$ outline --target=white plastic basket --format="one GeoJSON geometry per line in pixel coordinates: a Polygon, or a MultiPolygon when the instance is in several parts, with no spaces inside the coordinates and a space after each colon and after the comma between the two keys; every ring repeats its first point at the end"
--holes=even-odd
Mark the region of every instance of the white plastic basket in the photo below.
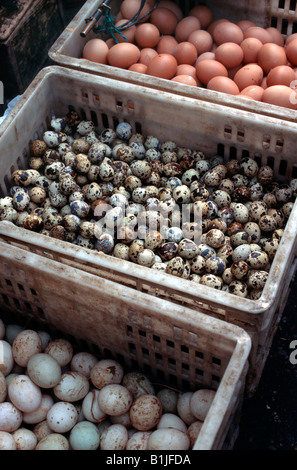
{"type": "MultiPolygon", "coordinates": [[[[113,127],[120,121],[129,121],[134,129],[146,135],[155,135],[164,141],[174,138],[178,145],[202,150],[210,157],[220,152],[226,160],[246,154],[264,164],[274,162],[275,175],[282,181],[288,180],[295,173],[297,124],[279,121],[270,117],[237,110],[213,103],[201,102],[191,99],[104,77],[95,77],[89,74],[60,67],[50,67],[41,71],[0,127],[0,146],[1,162],[0,195],[8,194],[10,186],[10,176],[15,169],[27,167],[30,142],[48,128],[52,113],[63,115],[72,106],[84,117],[95,122],[98,130],[108,127],[113,127]]],[[[249,359],[250,365],[247,377],[247,395],[254,393],[261,375],[272,340],[288,295],[290,283],[295,271],[297,209],[295,204],[274,260],[261,298],[257,301],[242,298],[157,271],[92,250],[81,248],[75,245],[22,229],[8,222],[0,222],[0,240],[5,244],[15,246],[39,255],[43,259],[50,258],[60,263],[61,270],[68,266],[96,275],[101,283],[103,278],[116,283],[123,294],[126,288],[132,288],[136,294],[147,294],[153,299],[157,297],[181,306],[204,312],[211,316],[243,328],[252,337],[252,348],[249,359]]]]}
{"type": "Polygon", "coordinates": [[[232,448],[238,435],[251,341],[247,333],[240,328],[226,323],[199,312],[151,296],[77,269],[0,241],[0,260],[1,278],[0,282],[1,306],[5,314],[0,312],[0,318],[7,318],[11,324],[23,316],[25,328],[33,328],[35,322],[44,330],[56,329],[64,334],[78,349],[95,353],[100,357],[111,357],[120,362],[126,370],[136,370],[144,372],[153,382],[182,391],[193,391],[199,388],[210,388],[216,391],[215,397],[192,450],[218,450],[232,448]]]}
{"type": "MultiPolygon", "coordinates": [[[[95,37],[105,38],[104,34],[91,31],[86,37],[82,37],[81,33],[87,25],[86,20],[90,18],[102,4],[104,0],[87,0],[83,6],[75,16],[49,50],[49,56],[53,63],[79,70],[86,71],[93,74],[117,79],[126,82],[145,85],[157,89],[164,90],[193,98],[226,105],[253,112],[258,112],[283,119],[297,121],[297,112],[292,110],[252,100],[247,100],[238,96],[233,96],[199,87],[191,87],[170,81],[106,65],[96,63],[81,58],[84,45],[89,40],[95,37]]],[[[297,10],[296,3],[289,0],[281,0],[258,1],[254,0],[244,1],[238,0],[235,7],[232,0],[222,2],[218,0],[209,0],[205,3],[212,11],[215,19],[226,18],[233,22],[248,18],[258,26],[266,28],[271,26],[277,28],[285,37],[297,31],[297,10]]],[[[175,0],[184,14],[188,14],[191,8],[201,2],[195,1],[183,1],[175,0]]],[[[111,5],[111,14],[116,15],[120,8],[121,0],[112,0],[111,5]]],[[[102,17],[98,25],[102,24],[102,17]]]]}

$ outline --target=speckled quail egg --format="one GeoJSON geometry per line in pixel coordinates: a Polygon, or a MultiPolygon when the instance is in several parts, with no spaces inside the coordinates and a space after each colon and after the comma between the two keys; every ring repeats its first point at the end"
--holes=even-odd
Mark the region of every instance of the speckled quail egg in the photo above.
{"type": "Polygon", "coordinates": [[[161,257],[162,261],[166,262],[170,260],[176,256],[178,251],[178,245],[176,242],[164,241],[166,242],[162,242],[160,246],[158,247],[157,254],[161,257]]]}
{"type": "Polygon", "coordinates": [[[141,179],[141,180],[146,179],[151,175],[152,169],[151,164],[148,162],[144,160],[135,160],[131,163],[130,167],[131,171],[134,176],[136,176],[141,179]]]}
{"type": "Polygon", "coordinates": [[[225,241],[225,236],[223,232],[217,229],[210,229],[206,234],[205,240],[206,238],[206,244],[210,246],[215,249],[220,247],[224,245],[225,241]]]}
{"type": "Polygon", "coordinates": [[[213,289],[221,290],[222,288],[223,282],[221,277],[214,274],[209,273],[201,276],[200,283],[201,284],[205,286],[215,288],[213,289]]]}
{"type": "Polygon", "coordinates": [[[243,203],[237,202],[239,203],[233,202],[230,205],[231,208],[233,212],[234,218],[234,220],[243,224],[248,222],[249,220],[249,210],[243,203]]]}
{"type": "Polygon", "coordinates": [[[214,274],[220,276],[221,276],[225,269],[226,269],[226,265],[225,261],[221,258],[217,256],[213,257],[209,257],[205,262],[205,271],[208,273],[214,274]]]}
{"type": "Polygon", "coordinates": [[[273,237],[266,239],[261,243],[262,247],[262,248],[268,255],[270,260],[273,260],[277,251],[279,244],[279,240],[276,238],[273,237]]]}
{"type": "Polygon", "coordinates": [[[246,260],[246,261],[252,269],[263,269],[267,266],[269,262],[269,258],[267,253],[263,251],[261,251],[255,250],[250,253],[246,260]]]}
{"type": "Polygon", "coordinates": [[[137,263],[141,265],[142,266],[151,267],[155,262],[155,254],[153,250],[148,248],[144,248],[143,250],[139,251],[137,258],[137,263]]]}
{"type": "Polygon", "coordinates": [[[150,231],[146,233],[144,243],[145,248],[147,248],[151,250],[155,250],[158,246],[160,246],[163,240],[163,238],[160,232],[155,230],[150,230],[150,231]]]}
{"type": "Polygon", "coordinates": [[[193,259],[198,253],[198,247],[196,243],[194,241],[187,238],[183,238],[178,244],[178,255],[181,257],[185,259],[193,259]]]}
{"type": "Polygon", "coordinates": [[[237,260],[239,261],[234,261],[231,266],[231,272],[233,276],[237,279],[242,280],[246,278],[249,270],[249,265],[246,261],[242,260],[237,260]]]}
{"type": "Polygon", "coordinates": [[[89,213],[90,208],[89,204],[85,201],[81,200],[75,200],[71,202],[70,203],[71,212],[75,215],[81,218],[87,217],[87,216],[89,213]]]}
{"type": "Polygon", "coordinates": [[[266,214],[262,216],[261,216],[258,221],[259,227],[262,232],[271,232],[275,230],[278,226],[277,222],[274,216],[266,214]]]}
{"type": "Polygon", "coordinates": [[[129,123],[125,122],[120,122],[116,127],[115,131],[118,138],[127,141],[130,139],[133,133],[133,131],[132,127],[129,123]]]}
{"type": "Polygon", "coordinates": [[[170,241],[178,243],[184,238],[184,234],[182,230],[178,227],[174,227],[170,227],[167,229],[166,228],[166,233],[165,237],[170,243],[170,241]]]}
{"type": "Polygon", "coordinates": [[[23,211],[27,209],[29,205],[30,201],[30,196],[28,192],[25,188],[22,188],[13,195],[12,200],[13,208],[18,211],[23,211]]]}
{"type": "Polygon", "coordinates": [[[113,252],[114,246],[114,239],[111,234],[107,233],[103,233],[103,234],[99,236],[99,237],[95,242],[95,247],[97,251],[102,252],[106,254],[109,254],[113,252]]]}
{"type": "Polygon", "coordinates": [[[61,140],[61,138],[58,132],[51,130],[47,131],[45,131],[42,138],[45,143],[46,143],[47,147],[52,148],[56,147],[60,144],[61,140]]]}
{"type": "Polygon", "coordinates": [[[241,297],[246,298],[248,294],[248,290],[247,283],[238,279],[235,279],[230,282],[228,286],[228,292],[234,295],[241,297]]]}
{"type": "Polygon", "coordinates": [[[234,230],[230,236],[230,241],[234,248],[235,247],[236,247],[243,244],[249,244],[250,242],[250,235],[244,230],[234,230]]]}
{"type": "Polygon", "coordinates": [[[267,280],[268,276],[269,275],[267,271],[261,270],[253,270],[248,277],[247,282],[248,287],[249,287],[253,289],[263,289],[267,280]]]}
{"type": "Polygon", "coordinates": [[[120,259],[127,260],[127,262],[130,258],[129,257],[129,247],[127,244],[121,243],[116,243],[113,250],[113,256],[120,259]]]}
{"type": "Polygon", "coordinates": [[[269,166],[268,165],[264,165],[259,168],[257,175],[258,182],[262,185],[266,186],[273,182],[274,177],[274,173],[273,169],[269,166]]]}

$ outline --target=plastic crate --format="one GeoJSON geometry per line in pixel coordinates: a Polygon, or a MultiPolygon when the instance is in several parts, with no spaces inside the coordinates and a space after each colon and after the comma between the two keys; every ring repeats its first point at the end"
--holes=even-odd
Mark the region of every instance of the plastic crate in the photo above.
{"type": "MultiPolygon", "coordinates": [[[[136,132],[141,132],[145,135],[157,135],[161,141],[175,140],[179,146],[202,150],[208,157],[219,153],[226,159],[248,155],[262,164],[274,162],[275,175],[281,181],[287,181],[296,171],[296,142],[297,124],[279,121],[270,117],[237,110],[220,105],[195,100],[104,77],[95,77],[86,73],[55,66],[43,69],[35,79],[0,127],[0,147],[1,161],[0,196],[9,193],[11,173],[18,168],[26,168],[28,164],[30,142],[42,134],[48,127],[53,111],[56,116],[65,114],[71,105],[77,110],[82,118],[91,119],[95,122],[98,130],[108,127],[114,127],[118,122],[128,121],[136,132]]],[[[157,297],[181,306],[204,312],[211,316],[243,328],[252,337],[252,348],[249,359],[250,366],[247,376],[247,396],[251,396],[255,391],[262,373],[272,340],[288,295],[290,283],[295,272],[297,239],[296,234],[297,208],[295,203],[261,297],[258,301],[243,298],[154,270],[92,250],[85,249],[78,246],[23,229],[5,221],[0,223],[0,240],[8,246],[12,245],[39,255],[45,260],[51,258],[60,263],[61,271],[68,265],[97,276],[101,283],[103,279],[115,282],[124,296],[126,287],[134,289],[135,295],[149,294],[152,300],[157,297]]]]}
{"type": "MultiPolygon", "coordinates": [[[[289,120],[296,121],[297,117],[296,111],[264,103],[210,90],[200,87],[193,87],[154,77],[106,65],[98,64],[81,58],[83,48],[87,41],[95,37],[106,38],[102,32],[97,34],[92,31],[85,37],[80,36],[87,24],[86,20],[91,18],[103,1],[87,0],[83,6],[49,50],[49,56],[54,63],[78,70],[82,70],[94,74],[117,79],[127,82],[146,85],[155,89],[165,90],[185,96],[189,96],[193,98],[226,105],[253,112],[257,112],[289,120]]],[[[226,18],[233,22],[248,18],[260,27],[276,27],[285,37],[297,31],[297,11],[296,2],[285,0],[258,1],[254,0],[244,1],[237,1],[235,8],[232,0],[224,2],[213,0],[208,0],[205,4],[210,7],[215,19],[226,18]]],[[[184,14],[188,14],[191,8],[201,2],[189,0],[185,1],[174,0],[182,10],[184,14]]],[[[121,0],[112,0],[111,5],[111,14],[116,15],[120,8],[121,0]]],[[[102,24],[102,17],[98,25],[102,24]]]]}
{"type": "Polygon", "coordinates": [[[0,260],[1,278],[0,282],[1,304],[0,318],[7,318],[9,323],[15,323],[15,318],[27,328],[34,328],[35,322],[42,329],[50,332],[54,329],[63,333],[78,350],[92,352],[101,357],[111,357],[120,362],[126,371],[133,370],[143,371],[156,385],[173,387],[176,391],[194,391],[200,388],[211,388],[217,392],[192,450],[212,450],[231,449],[238,435],[251,340],[247,333],[242,329],[206,315],[134,290],[75,268],[7,244],[0,241],[0,260]]]}

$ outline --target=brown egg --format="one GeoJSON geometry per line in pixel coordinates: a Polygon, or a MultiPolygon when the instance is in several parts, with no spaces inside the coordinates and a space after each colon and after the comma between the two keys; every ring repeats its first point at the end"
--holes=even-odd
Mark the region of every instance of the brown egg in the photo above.
{"type": "Polygon", "coordinates": [[[242,30],[235,23],[229,22],[222,22],[215,27],[213,33],[214,40],[218,46],[219,45],[222,44],[226,42],[233,42],[237,44],[240,44],[243,40],[244,39],[242,30]]]}
{"type": "Polygon", "coordinates": [[[261,48],[258,53],[257,58],[257,62],[262,68],[265,74],[268,74],[271,69],[279,65],[287,65],[287,57],[284,48],[273,43],[265,43],[261,48]]]}
{"type": "Polygon", "coordinates": [[[252,37],[248,37],[250,38],[246,38],[241,42],[240,47],[242,48],[243,52],[243,63],[247,64],[248,63],[255,63],[257,60],[257,55],[263,44],[259,39],[252,37]]]}
{"type": "Polygon", "coordinates": [[[241,90],[240,95],[245,95],[250,97],[261,102],[263,94],[264,90],[261,86],[255,85],[251,85],[241,90]]]}
{"type": "Polygon", "coordinates": [[[238,87],[240,91],[250,85],[261,85],[261,83],[263,79],[263,70],[259,65],[255,63],[253,63],[245,65],[238,70],[234,77],[234,80],[238,87]]]}
{"type": "Polygon", "coordinates": [[[213,40],[211,35],[208,31],[201,29],[200,30],[196,30],[192,32],[189,36],[187,40],[192,43],[196,48],[198,56],[199,55],[205,52],[209,52],[211,49],[213,45],[213,40]]]}
{"type": "Polygon", "coordinates": [[[268,87],[264,91],[262,98],[263,102],[278,106],[286,107],[287,108],[296,110],[297,108],[296,92],[289,87],[282,85],[273,85],[275,86],[268,87]]]}
{"type": "Polygon", "coordinates": [[[196,74],[198,78],[203,84],[207,85],[210,79],[216,76],[223,76],[227,77],[228,76],[228,72],[225,66],[219,62],[215,60],[209,59],[208,61],[207,59],[196,63],[196,74]]]}
{"type": "MultiPolygon", "coordinates": [[[[120,11],[121,13],[123,18],[131,19],[132,18],[136,15],[141,7],[141,0],[123,0],[120,7],[120,11]]],[[[150,6],[146,1],[143,6],[139,14],[139,18],[146,16],[141,22],[147,21],[149,18],[148,14],[150,10],[150,6]]]]}
{"type": "Polygon", "coordinates": [[[215,60],[215,53],[213,52],[204,52],[206,53],[202,53],[197,59],[196,64],[199,62],[201,62],[203,60],[215,60]]]}
{"type": "Polygon", "coordinates": [[[232,68],[237,67],[242,63],[244,54],[242,49],[240,45],[232,42],[225,42],[217,47],[215,54],[215,58],[224,65],[228,68],[232,68]]]}
{"type": "Polygon", "coordinates": [[[196,74],[196,70],[195,66],[190,65],[186,64],[181,64],[177,66],[176,75],[176,76],[183,75],[192,76],[195,80],[197,84],[197,86],[202,86],[202,84],[198,78],[196,74]]]}
{"type": "Polygon", "coordinates": [[[174,33],[176,25],[177,25],[178,21],[177,17],[173,11],[167,8],[163,7],[157,7],[151,14],[150,18],[150,22],[156,26],[162,35],[169,35],[174,33]]]}
{"type": "Polygon", "coordinates": [[[185,41],[179,43],[173,53],[173,54],[176,59],[178,64],[186,64],[193,65],[195,62],[198,56],[196,48],[192,43],[185,41]]]}
{"type": "Polygon", "coordinates": [[[279,30],[277,28],[273,27],[269,27],[265,30],[269,32],[272,38],[272,42],[279,45],[279,46],[284,47],[284,41],[285,43],[283,36],[279,30]]]}
{"type": "Polygon", "coordinates": [[[242,64],[241,64],[236,67],[226,69],[228,70],[228,77],[232,79],[233,81],[234,79],[234,77],[237,72],[242,66],[242,64]]]}
{"type": "Polygon", "coordinates": [[[233,95],[238,95],[239,93],[239,89],[235,82],[231,79],[229,77],[221,76],[216,76],[209,80],[207,84],[207,89],[216,91],[233,95]]]}
{"type": "MultiPolygon", "coordinates": [[[[125,29],[120,31],[120,33],[114,33],[114,35],[118,42],[125,42],[126,40],[131,43],[134,43],[135,32],[136,30],[136,25],[132,25],[125,29]]],[[[114,24],[117,28],[125,24],[129,21],[126,19],[121,19],[114,24]]]]}
{"type": "Polygon", "coordinates": [[[175,30],[175,37],[178,42],[188,41],[187,40],[189,36],[193,31],[201,29],[200,28],[200,23],[198,19],[194,16],[187,16],[180,20],[177,24],[175,30]]]}
{"type": "Polygon", "coordinates": [[[151,48],[144,48],[140,50],[140,56],[138,62],[147,66],[152,59],[158,55],[158,53],[155,49],[151,48]]]}
{"type": "Polygon", "coordinates": [[[183,17],[183,13],[181,9],[174,1],[170,0],[161,0],[159,4],[159,7],[164,7],[169,9],[174,12],[179,22],[183,17]]]}
{"type": "Polygon", "coordinates": [[[205,29],[209,26],[213,19],[213,14],[210,8],[205,5],[197,5],[192,8],[189,13],[190,16],[196,16],[200,22],[201,28],[205,29]]]}
{"type": "Polygon", "coordinates": [[[244,39],[249,37],[253,37],[258,39],[264,44],[272,41],[272,37],[270,33],[262,27],[254,26],[255,27],[248,28],[244,33],[244,39]]]}
{"type": "Polygon", "coordinates": [[[136,64],[132,64],[128,69],[130,71],[132,71],[140,73],[146,74],[147,70],[147,65],[140,63],[134,63],[136,64]]]}
{"type": "Polygon", "coordinates": [[[275,85],[283,85],[290,86],[291,82],[296,79],[295,78],[295,73],[293,69],[289,66],[285,65],[282,65],[272,68],[268,74],[266,79],[268,88],[269,87],[275,85]]]}
{"type": "Polygon", "coordinates": [[[250,27],[256,26],[255,23],[249,20],[241,20],[236,23],[237,25],[238,26],[239,26],[242,31],[243,32],[250,27]]]}
{"type": "Polygon", "coordinates": [[[225,18],[222,18],[215,20],[211,22],[207,29],[207,30],[213,37],[214,30],[216,26],[223,22],[231,22],[227,19],[225,18]]]}
{"type": "Polygon", "coordinates": [[[107,64],[107,56],[109,49],[107,44],[103,40],[98,38],[96,38],[89,40],[85,45],[82,53],[82,57],[85,59],[90,60],[94,62],[103,64],[107,64]]]}
{"type": "Polygon", "coordinates": [[[176,74],[177,66],[177,62],[174,56],[165,53],[163,54],[159,54],[155,57],[149,62],[147,70],[147,74],[160,78],[169,79],[173,78],[176,74]]]}
{"type": "Polygon", "coordinates": [[[159,53],[166,53],[173,54],[173,52],[178,44],[178,42],[175,38],[175,37],[168,35],[164,35],[163,37],[162,35],[156,47],[156,51],[159,53]]]}
{"type": "Polygon", "coordinates": [[[178,75],[174,77],[170,80],[172,81],[187,85],[194,86],[198,87],[197,82],[192,76],[188,75],[178,75]]]}
{"type": "Polygon", "coordinates": [[[135,43],[141,48],[147,48],[145,47],[153,48],[157,45],[160,39],[160,33],[158,29],[154,24],[148,23],[141,23],[136,27],[135,36],[135,43]]]}
{"type": "Polygon", "coordinates": [[[285,42],[285,46],[286,46],[292,41],[295,39],[297,39],[297,33],[294,33],[290,35],[286,38],[285,42]]]}
{"type": "Polygon", "coordinates": [[[131,65],[137,62],[140,56],[140,51],[138,47],[134,44],[123,42],[125,43],[120,43],[116,44],[109,49],[107,56],[107,60],[109,65],[125,69],[129,68],[131,65]]]}
{"type": "Polygon", "coordinates": [[[297,39],[294,39],[292,40],[288,42],[290,43],[286,44],[285,51],[288,61],[294,66],[296,66],[297,64],[297,39]]]}

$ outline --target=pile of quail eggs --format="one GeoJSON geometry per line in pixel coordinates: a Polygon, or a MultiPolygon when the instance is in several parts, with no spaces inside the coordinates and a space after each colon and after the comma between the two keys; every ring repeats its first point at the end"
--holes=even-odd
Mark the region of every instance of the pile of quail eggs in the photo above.
{"type": "Polygon", "coordinates": [[[0,199],[0,220],[10,220],[20,227],[126,260],[210,287],[255,300],[260,297],[294,203],[297,189],[297,179],[292,179],[287,185],[276,182],[272,168],[267,165],[260,166],[249,156],[226,161],[218,154],[209,159],[202,151],[178,146],[174,141],[161,142],[157,136],[134,133],[129,122],[121,122],[114,127],[98,132],[93,121],[80,119],[76,111],[71,110],[64,117],[52,117],[49,128],[40,139],[35,139],[30,146],[29,168],[14,171],[11,177],[10,195],[0,199]],[[176,209],[187,206],[190,215],[185,223],[176,209]],[[202,223],[194,217],[198,210],[202,215],[202,223]],[[194,236],[200,230],[201,234],[198,244],[194,236]]]}
{"type": "Polygon", "coordinates": [[[187,450],[193,448],[215,396],[215,390],[202,388],[192,392],[181,392],[165,386],[157,386],[145,375],[139,371],[128,371],[118,362],[113,359],[100,358],[88,351],[77,351],[69,340],[59,337],[54,337],[46,331],[26,328],[12,323],[6,324],[0,318],[0,347],[3,352],[0,371],[0,450],[174,450],[187,450]]]}

